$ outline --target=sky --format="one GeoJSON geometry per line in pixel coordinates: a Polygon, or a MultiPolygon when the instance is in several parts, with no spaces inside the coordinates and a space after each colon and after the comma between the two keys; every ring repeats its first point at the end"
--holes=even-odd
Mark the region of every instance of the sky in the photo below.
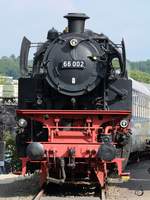
{"type": "Polygon", "coordinates": [[[12,54],[19,55],[21,43],[23,36],[25,36],[33,42],[44,42],[46,39],[47,31],[53,27],[60,32],[67,26],[67,21],[62,17],[69,12],[84,12],[91,18],[86,21],[86,28],[90,29],[98,33],[103,33],[116,43],[119,43],[123,37],[126,43],[126,48],[127,58],[132,61],[146,60],[150,58],[150,0],[0,0],[0,57],[5,56],[9,56],[12,54]]]}

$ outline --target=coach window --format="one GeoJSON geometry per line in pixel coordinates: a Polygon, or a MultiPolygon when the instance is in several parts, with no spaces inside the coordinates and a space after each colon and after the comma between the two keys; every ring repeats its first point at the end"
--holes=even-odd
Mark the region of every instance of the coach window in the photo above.
{"type": "Polygon", "coordinates": [[[142,93],[140,96],[140,117],[142,117],[142,93]]]}
{"type": "Polygon", "coordinates": [[[150,98],[148,101],[148,118],[150,118],[150,98]]]}
{"type": "Polygon", "coordinates": [[[136,94],[134,90],[133,91],[133,95],[132,95],[133,97],[132,102],[133,100],[133,104],[135,104],[135,100],[136,94]]]}
{"type": "Polygon", "coordinates": [[[145,96],[145,118],[147,118],[147,102],[148,104],[147,100],[147,96],[145,96]]]}
{"type": "Polygon", "coordinates": [[[148,107],[149,103],[149,99],[147,95],[147,118],[149,118],[149,105],[148,107]]]}
{"type": "Polygon", "coordinates": [[[137,117],[139,117],[139,95],[137,91],[137,117]]]}
{"type": "Polygon", "coordinates": [[[132,95],[132,115],[135,116],[135,94],[133,90],[132,95]]]}
{"type": "Polygon", "coordinates": [[[136,95],[136,115],[138,118],[138,107],[137,104],[138,106],[137,100],[138,100],[136,95]]]}
{"type": "Polygon", "coordinates": [[[143,109],[142,103],[142,99],[143,97],[141,93],[141,119],[142,117],[142,107],[143,109]]]}
{"type": "Polygon", "coordinates": [[[139,100],[138,104],[139,112],[139,117],[141,117],[141,96],[139,94],[139,100]]]}
{"type": "Polygon", "coordinates": [[[144,110],[144,116],[146,119],[146,106],[147,100],[145,95],[145,99],[144,110]]]}
{"type": "Polygon", "coordinates": [[[139,95],[137,91],[137,103],[136,101],[137,109],[137,117],[139,117],[139,95]]]}
{"type": "Polygon", "coordinates": [[[137,92],[135,90],[135,115],[137,118],[137,92]]]}
{"type": "Polygon", "coordinates": [[[142,108],[142,119],[144,116],[144,98],[142,94],[142,100],[141,104],[142,108]]]}
{"type": "Polygon", "coordinates": [[[144,96],[144,101],[143,105],[144,115],[144,119],[145,117],[145,104],[146,106],[145,98],[145,94],[144,96]]]}
{"type": "Polygon", "coordinates": [[[139,92],[139,100],[138,104],[139,110],[139,117],[141,117],[141,94],[139,92]]]}
{"type": "Polygon", "coordinates": [[[135,103],[135,93],[133,89],[132,94],[132,107],[135,103]]]}
{"type": "Polygon", "coordinates": [[[138,111],[138,117],[140,117],[140,96],[138,96],[138,105],[137,103],[138,111]]]}
{"type": "Polygon", "coordinates": [[[147,101],[149,102],[148,105],[148,118],[150,118],[150,99],[147,101]]]}
{"type": "Polygon", "coordinates": [[[146,97],[145,95],[145,99],[144,110],[144,116],[146,119],[146,106],[147,100],[146,102],[146,97]]]}
{"type": "Polygon", "coordinates": [[[143,111],[142,99],[143,97],[141,93],[141,117],[143,117],[142,113],[143,114],[142,110],[143,111]]]}
{"type": "Polygon", "coordinates": [[[146,114],[146,112],[145,114],[146,108],[145,109],[146,104],[145,95],[144,96],[144,104],[143,102],[144,110],[144,119],[146,114]]]}
{"type": "Polygon", "coordinates": [[[135,107],[136,109],[135,100],[135,91],[133,89],[132,94],[132,115],[135,116],[135,107]]]}
{"type": "Polygon", "coordinates": [[[136,94],[134,90],[134,116],[136,116],[136,94]]]}
{"type": "Polygon", "coordinates": [[[135,117],[136,115],[136,90],[134,93],[134,97],[135,101],[134,100],[135,110],[135,117]]]}

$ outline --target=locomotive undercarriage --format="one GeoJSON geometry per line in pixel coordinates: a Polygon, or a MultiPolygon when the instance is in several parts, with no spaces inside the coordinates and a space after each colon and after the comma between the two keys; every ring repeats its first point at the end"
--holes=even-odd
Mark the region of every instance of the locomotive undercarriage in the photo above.
{"type": "Polygon", "coordinates": [[[130,118],[130,111],[118,111],[114,110],[109,111],[105,110],[43,110],[17,110],[17,113],[20,118],[24,118],[42,123],[44,129],[48,129],[48,136],[47,141],[35,141],[32,137],[32,131],[27,133],[31,135],[30,140],[26,141],[27,150],[24,156],[20,158],[22,161],[22,174],[25,175],[29,168],[31,171],[35,168],[40,170],[41,181],[41,185],[48,181],[56,183],[73,182],[83,181],[92,183],[99,182],[101,188],[105,188],[107,184],[107,179],[111,171],[116,171],[119,176],[127,175],[123,171],[123,162],[125,159],[122,155],[118,156],[118,152],[123,148],[123,140],[119,139],[121,134],[125,138],[127,138],[129,134],[129,125],[121,129],[120,124],[121,120],[130,118]],[[62,115],[64,119],[72,119],[72,125],[61,126],[62,115]]]}

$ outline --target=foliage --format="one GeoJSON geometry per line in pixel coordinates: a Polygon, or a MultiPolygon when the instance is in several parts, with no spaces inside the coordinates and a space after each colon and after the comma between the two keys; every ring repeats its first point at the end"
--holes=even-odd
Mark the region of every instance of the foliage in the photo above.
{"type": "Polygon", "coordinates": [[[131,70],[136,70],[148,73],[150,73],[150,60],[146,60],[146,61],[131,62],[129,62],[131,67],[131,70]]]}
{"type": "Polygon", "coordinates": [[[9,131],[8,131],[4,133],[4,141],[6,141],[6,149],[9,153],[10,151],[11,159],[11,165],[13,169],[14,170],[18,170],[20,169],[20,165],[21,165],[20,161],[17,155],[16,148],[15,135],[14,135],[9,131]]]}
{"type": "Polygon", "coordinates": [[[6,84],[6,78],[5,77],[0,75],[0,85],[6,84]]]}
{"type": "Polygon", "coordinates": [[[129,72],[129,76],[135,80],[137,80],[137,81],[146,83],[150,84],[150,74],[140,71],[136,70],[132,70],[130,71],[129,72]]]}
{"type": "Polygon", "coordinates": [[[14,55],[9,56],[11,57],[7,57],[5,56],[1,57],[0,62],[0,74],[6,76],[11,76],[15,79],[17,79],[19,76],[19,57],[15,57],[14,55]]]}
{"type": "Polygon", "coordinates": [[[10,86],[12,79],[12,77],[4,76],[0,75],[0,85],[6,84],[5,85],[9,84],[10,86]]]}

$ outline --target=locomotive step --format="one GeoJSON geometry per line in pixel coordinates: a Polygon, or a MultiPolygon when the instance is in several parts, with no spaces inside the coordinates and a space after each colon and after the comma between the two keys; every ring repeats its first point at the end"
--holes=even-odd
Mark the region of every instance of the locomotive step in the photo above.
{"type": "Polygon", "coordinates": [[[108,183],[113,183],[111,184],[116,183],[114,184],[118,183],[121,183],[126,182],[130,180],[130,173],[126,172],[125,172],[120,176],[122,177],[113,177],[107,178],[108,183]]]}

